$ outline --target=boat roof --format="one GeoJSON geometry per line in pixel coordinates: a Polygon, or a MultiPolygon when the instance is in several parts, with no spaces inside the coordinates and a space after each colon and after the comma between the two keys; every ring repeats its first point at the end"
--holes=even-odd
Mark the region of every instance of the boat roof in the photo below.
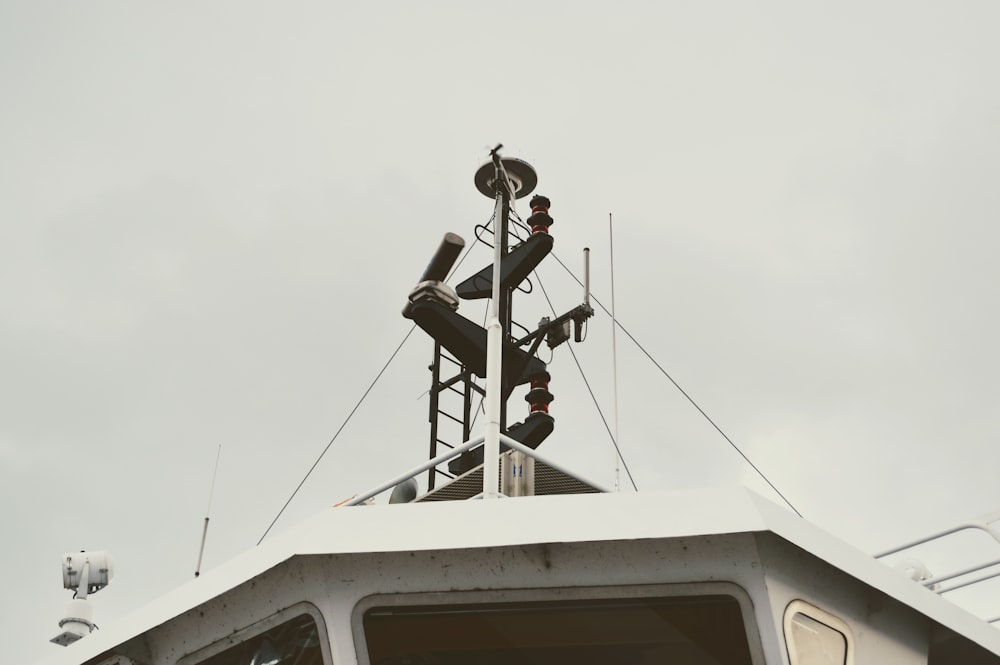
{"type": "Polygon", "coordinates": [[[536,544],[659,539],[756,532],[773,533],[861,581],[994,652],[1000,655],[1000,631],[907,577],[746,488],[629,493],[544,496],[483,500],[330,508],[165,595],[132,614],[43,661],[47,663],[83,662],[226,592],[293,557],[303,555],[465,549],[536,544]]]}

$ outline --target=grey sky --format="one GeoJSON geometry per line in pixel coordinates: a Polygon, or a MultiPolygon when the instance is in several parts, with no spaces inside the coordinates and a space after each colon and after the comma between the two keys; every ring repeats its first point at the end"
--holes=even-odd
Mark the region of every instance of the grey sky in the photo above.
{"type": "MultiPolygon", "coordinates": [[[[552,205],[557,256],[578,271],[584,245],[593,248],[594,292],[609,302],[607,213],[614,213],[619,318],[810,520],[870,552],[999,506],[997,424],[1000,320],[996,308],[1000,160],[999,9],[994,2],[619,3],[610,7],[509,1],[502,17],[485,3],[40,2],[0,1],[0,490],[8,581],[0,622],[11,661],[44,657],[68,594],[60,589],[58,556],[66,550],[108,548],[119,562],[117,582],[93,599],[103,625],[191,577],[218,444],[223,447],[205,567],[252,546],[409,327],[398,311],[445,230],[472,240],[472,226],[488,220],[492,205],[471,186],[473,173],[496,141],[534,165],[552,205]]],[[[774,498],[760,480],[623,336],[619,337],[622,448],[641,489],[744,484],[774,498]]],[[[425,453],[429,339],[417,332],[277,526],[285,526],[420,461],[425,453]]],[[[550,367],[557,430],[543,452],[610,484],[611,447],[566,349],[559,349],[550,367]]],[[[610,413],[610,324],[602,315],[577,351],[605,412],[610,413]]],[[[581,291],[551,258],[539,276],[561,311],[578,304],[581,291]]],[[[548,312],[537,293],[516,305],[526,325],[548,312]]],[[[461,269],[463,278],[490,260],[481,247],[461,269]]],[[[466,304],[460,311],[475,321],[484,309],[466,304]]]]}

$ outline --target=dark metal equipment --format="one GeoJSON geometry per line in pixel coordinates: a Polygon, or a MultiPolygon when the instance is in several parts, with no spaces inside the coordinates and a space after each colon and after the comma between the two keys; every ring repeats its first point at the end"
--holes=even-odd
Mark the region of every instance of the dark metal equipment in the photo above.
{"type": "MultiPolygon", "coordinates": [[[[498,202],[493,221],[493,242],[500,244],[499,317],[503,333],[500,427],[503,433],[531,448],[536,448],[554,430],[554,420],[547,410],[553,396],[548,387],[551,378],[544,363],[535,355],[542,340],[553,348],[568,339],[571,322],[575,329],[575,339],[580,342],[583,323],[594,313],[586,303],[553,320],[542,319],[538,328],[517,340],[511,333],[513,326],[528,330],[512,321],[512,295],[552,250],[550,199],[537,195],[530,200],[532,213],[525,224],[511,214],[510,201],[528,196],[537,186],[536,170],[522,160],[498,156],[499,145],[491,153],[491,160],[477,170],[474,180],[477,190],[498,202]],[[524,421],[508,426],[506,404],[515,387],[530,383],[525,399],[530,411],[524,421]],[[511,247],[511,221],[529,235],[511,247]]],[[[411,319],[434,339],[429,408],[430,433],[429,456],[434,459],[440,452],[439,447],[452,448],[470,439],[477,408],[476,401],[486,394],[474,378],[486,378],[487,329],[458,314],[459,301],[493,297],[493,264],[486,266],[453,288],[444,283],[466,242],[459,236],[448,232],[409,297],[402,315],[411,319]]],[[[449,462],[448,471],[438,468],[429,470],[427,490],[434,490],[438,474],[450,480],[484,463],[482,445],[449,462]]]]}

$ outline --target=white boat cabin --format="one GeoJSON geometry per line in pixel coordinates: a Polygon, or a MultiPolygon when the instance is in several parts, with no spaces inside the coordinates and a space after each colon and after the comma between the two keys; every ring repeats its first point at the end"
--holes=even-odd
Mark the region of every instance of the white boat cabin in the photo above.
{"type": "Polygon", "coordinates": [[[210,571],[121,622],[79,640],[46,662],[98,665],[497,665],[515,663],[742,665],[973,665],[1000,664],[1000,631],[910,579],[745,489],[632,494],[586,494],[331,508],[216,570],[210,571]]]}
{"type": "MultiPolygon", "coordinates": [[[[71,645],[49,661],[52,665],[537,665],[1000,665],[1000,631],[904,575],[836,540],[796,516],[745,490],[634,494],[602,493],[532,451],[553,431],[546,365],[535,354],[543,340],[553,349],[570,340],[583,341],[591,308],[586,250],[583,303],[514,341],[510,302],[517,287],[552,250],[550,199],[536,194],[529,202],[532,215],[523,221],[511,212],[512,200],[531,194],[538,179],[532,167],[520,160],[499,157],[499,144],[474,177],[477,189],[495,202],[491,245],[494,261],[453,289],[445,283],[465,243],[461,237],[448,233],[409,296],[403,314],[436,340],[430,394],[430,461],[354,501],[359,502],[399,483],[411,483],[407,503],[332,508],[224,566],[207,573],[114,626],[86,635],[68,630],[53,640],[71,645]],[[453,481],[417,499],[412,477],[454,457],[453,481]],[[503,406],[514,387],[527,384],[529,413],[524,422],[507,427],[503,406]],[[459,300],[492,299],[489,329],[458,315],[459,300]],[[438,416],[462,424],[462,435],[439,456],[438,416]],[[484,436],[471,441],[473,394],[483,394],[484,436]],[[437,397],[449,390],[462,395],[462,419],[444,412],[437,397]],[[501,479],[501,498],[483,483],[483,476],[501,479]],[[442,375],[442,361],[461,368],[452,379],[442,375]],[[511,461],[515,453],[536,459],[537,465],[511,461]],[[473,381],[473,375],[486,379],[485,391],[473,381]]],[[[90,619],[70,613],[61,625],[90,632],[90,619]]],[[[80,569],[77,583],[89,589],[89,561],[80,569]]]]}

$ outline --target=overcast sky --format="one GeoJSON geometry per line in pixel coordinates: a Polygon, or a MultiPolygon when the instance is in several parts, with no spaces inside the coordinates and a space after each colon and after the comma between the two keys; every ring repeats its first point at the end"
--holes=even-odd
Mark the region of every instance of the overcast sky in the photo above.
{"type": "MultiPolygon", "coordinates": [[[[495,142],[537,168],[540,192],[552,198],[556,255],[579,274],[584,246],[592,247],[594,294],[610,305],[608,213],[614,213],[617,312],[621,321],[809,520],[870,552],[1000,507],[998,260],[1000,189],[999,5],[994,2],[619,2],[595,8],[583,3],[487,3],[171,2],[0,0],[0,486],[5,581],[0,628],[9,661],[25,662],[47,655],[69,593],[60,589],[59,555],[67,551],[108,548],[118,561],[116,583],[92,599],[102,626],[192,577],[218,446],[222,447],[205,568],[254,545],[408,329],[399,311],[444,231],[465,236],[489,218],[493,204],[473,189],[472,176],[495,142]]],[[[779,500],[729,445],[623,335],[618,336],[621,447],[640,490],[743,484],[779,500]]],[[[430,339],[417,330],[277,525],[276,531],[420,462],[426,456],[430,339]]],[[[550,363],[556,431],[541,451],[601,483],[612,484],[613,449],[566,347],[550,363]]],[[[577,353],[603,410],[612,414],[610,321],[600,312],[577,353]]],[[[552,258],[537,275],[561,313],[579,303],[582,291],[552,258]]],[[[514,305],[525,326],[550,312],[537,290],[514,305]]],[[[461,279],[488,264],[490,251],[480,245],[461,268],[461,279]]],[[[465,303],[459,312],[481,322],[483,303],[465,303]]],[[[510,402],[515,419],[527,413],[519,390],[510,402]]]]}

